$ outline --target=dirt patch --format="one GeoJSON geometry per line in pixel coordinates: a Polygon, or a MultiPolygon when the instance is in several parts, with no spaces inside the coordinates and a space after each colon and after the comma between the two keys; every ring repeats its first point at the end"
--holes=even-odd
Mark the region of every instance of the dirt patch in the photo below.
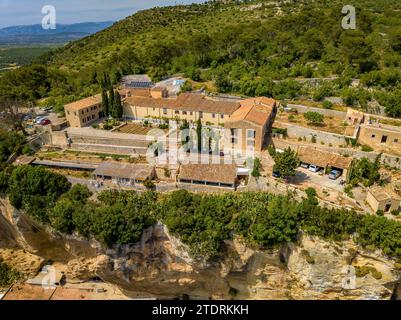
{"type": "Polygon", "coordinates": [[[115,131],[122,133],[134,134],[139,135],[145,135],[154,128],[148,127],[144,127],[140,125],[133,123],[128,123],[121,127],[117,130],[115,131]]]}
{"type": "Polygon", "coordinates": [[[276,121],[282,122],[304,127],[309,128],[316,130],[328,132],[336,134],[346,135],[351,133],[351,136],[355,130],[355,126],[347,126],[342,119],[331,117],[324,116],[324,124],[320,125],[313,125],[308,123],[303,114],[299,114],[288,112],[279,112],[276,117],[276,121]]]}

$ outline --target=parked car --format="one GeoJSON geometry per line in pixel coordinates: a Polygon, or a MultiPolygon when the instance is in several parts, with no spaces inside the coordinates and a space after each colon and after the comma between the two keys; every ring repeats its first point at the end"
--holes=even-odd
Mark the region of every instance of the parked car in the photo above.
{"type": "Polygon", "coordinates": [[[32,115],[30,114],[28,114],[23,117],[23,121],[30,121],[28,120],[32,119],[32,115]]]}
{"type": "Polygon", "coordinates": [[[40,123],[40,125],[45,126],[51,124],[51,121],[48,119],[47,118],[43,119],[40,123]]]}
{"type": "Polygon", "coordinates": [[[320,170],[320,167],[319,167],[315,165],[310,165],[309,167],[309,171],[316,173],[320,170]]]}
{"type": "Polygon", "coordinates": [[[34,121],[35,124],[40,124],[41,121],[47,118],[42,116],[37,116],[34,121]]]}
{"type": "Polygon", "coordinates": [[[301,165],[299,165],[303,168],[308,169],[309,168],[309,164],[303,163],[301,161],[301,165]]]}
{"type": "Polygon", "coordinates": [[[272,176],[275,178],[280,178],[281,177],[281,173],[277,171],[273,171],[272,176]]]}
{"type": "Polygon", "coordinates": [[[54,107],[51,106],[47,107],[43,109],[45,112],[49,112],[53,110],[53,108],[54,107]]]}
{"type": "Polygon", "coordinates": [[[333,180],[337,180],[342,174],[342,172],[338,170],[332,170],[329,175],[329,179],[333,180]]]}

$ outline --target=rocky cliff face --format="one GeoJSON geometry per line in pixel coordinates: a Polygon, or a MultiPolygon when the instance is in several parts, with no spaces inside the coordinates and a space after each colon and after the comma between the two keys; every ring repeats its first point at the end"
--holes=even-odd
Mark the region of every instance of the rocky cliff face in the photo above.
{"type": "Polygon", "coordinates": [[[254,250],[246,246],[239,240],[227,242],[227,251],[223,260],[212,263],[194,260],[189,256],[187,247],[169,233],[163,225],[158,224],[144,232],[141,242],[134,245],[106,249],[94,240],[88,241],[74,237],[63,236],[39,225],[23,214],[13,209],[4,199],[0,204],[0,257],[22,272],[30,276],[34,275],[46,261],[51,260],[64,272],[68,281],[83,281],[96,276],[105,281],[119,286],[126,295],[134,297],[138,294],[149,294],[162,298],[171,298],[187,296],[194,298],[232,299],[384,299],[397,298],[399,289],[400,276],[392,261],[378,252],[369,252],[361,250],[351,241],[339,243],[331,243],[303,235],[298,244],[290,244],[270,252],[254,250]]]}

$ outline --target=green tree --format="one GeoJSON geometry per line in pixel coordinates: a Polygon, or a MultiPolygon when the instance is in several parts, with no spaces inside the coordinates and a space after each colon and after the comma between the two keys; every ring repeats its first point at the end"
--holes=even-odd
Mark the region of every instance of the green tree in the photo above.
{"type": "Polygon", "coordinates": [[[114,90],[113,86],[110,86],[109,91],[109,99],[108,97],[109,105],[109,115],[113,116],[115,107],[115,103],[114,90]]]}
{"type": "Polygon", "coordinates": [[[110,108],[109,99],[107,93],[105,89],[103,89],[102,92],[102,108],[105,116],[108,117],[110,114],[110,108]]]}
{"type": "Polygon", "coordinates": [[[118,91],[117,90],[114,94],[114,100],[113,105],[112,114],[111,114],[113,118],[118,119],[122,118],[123,114],[123,108],[121,100],[121,97],[118,91]]]}
{"type": "Polygon", "coordinates": [[[287,148],[281,153],[277,153],[274,157],[275,164],[274,169],[280,173],[283,177],[288,177],[295,176],[296,172],[296,169],[299,165],[299,160],[297,155],[295,151],[294,152],[291,148],[287,148]]]}
{"type": "Polygon", "coordinates": [[[202,130],[202,123],[200,118],[198,118],[197,123],[196,131],[197,137],[197,148],[199,153],[203,152],[202,151],[202,130]]]}
{"type": "Polygon", "coordinates": [[[253,166],[252,170],[251,175],[256,178],[261,176],[260,170],[261,168],[261,162],[259,158],[255,158],[253,161],[253,166]]]}
{"type": "Polygon", "coordinates": [[[316,125],[322,125],[324,122],[324,116],[321,114],[317,112],[311,111],[307,111],[309,112],[304,113],[304,116],[307,121],[311,124],[316,125]]]}
{"type": "Polygon", "coordinates": [[[65,176],[53,173],[40,167],[20,166],[13,170],[9,180],[9,185],[8,192],[10,203],[18,209],[24,209],[30,214],[42,222],[48,222],[47,208],[52,208],[59,197],[70,189],[71,185],[65,176]]]}

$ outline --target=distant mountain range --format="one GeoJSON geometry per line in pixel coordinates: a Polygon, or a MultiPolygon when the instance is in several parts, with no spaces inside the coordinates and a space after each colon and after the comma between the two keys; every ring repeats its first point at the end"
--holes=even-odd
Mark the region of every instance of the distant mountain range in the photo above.
{"type": "Polygon", "coordinates": [[[98,32],[111,26],[115,22],[111,21],[106,21],[104,22],[87,22],[72,24],[58,24],[54,30],[51,29],[47,30],[43,29],[41,25],[12,26],[0,29],[0,45],[22,45],[45,44],[58,44],[80,39],[82,38],[98,32]]]}

